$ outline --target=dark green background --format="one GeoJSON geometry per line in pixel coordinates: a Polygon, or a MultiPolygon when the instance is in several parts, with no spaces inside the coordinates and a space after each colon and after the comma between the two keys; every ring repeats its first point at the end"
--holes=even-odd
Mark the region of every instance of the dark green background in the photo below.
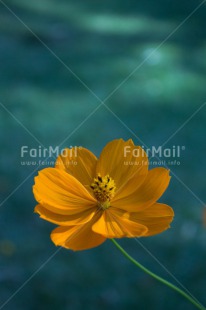
{"type": "Polygon", "coordinates": [[[197,1],[158,0],[138,1],[107,1],[7,0],[6,3],[16,17],[0,2],[0,149],[1,153],[0,174],[0,309],[10,310],[63,309],[80,310],[115,309],[169,309],[195,309],[176,293],[156,282],[126,261],[109,241],[95,249],[78,253],[62,249],[49,262],[42,266],[56,250],[49,237],[50,232],[55,226],[40,219],[33,212],[35,202],[32,192],[33,179],[38,170],[38,166],[23,166],[20,151],[23,145],[36,148],[42,143],[45,147],[59,145],[65,139],[63,146],[77,145],[87,147],[98,155],[105,144],[115,138],[133,139],[136,144],[142,145],[142,140],[148,147],[161,145],[188,120],[185,125],[165,146],[181,145],[185,147],[180,159],[180,165],[170,166],[172,177],[170,186],[161,200],[174,208],[176,216],[171,229],[160,235],[140,240],[120,240],[124,248],[144,265],[165,278],[176,283],[166,271],[155,261],[154,257],[162,263],[201,303],[206,304],[205,288],[206,284],[206,233],[203,224],[204,203],[206,199],[205,188],[206,153],[205,134],[206,109],[203,105],[206,99],[206,5],[202,5],[165,43],[161,44],[201,2],[197,1]],[[101,102],[97,99],[104,100],[140,64],[138,69],[104,104],[91,117],[84,121],[101,102]],[[72,70],[97,96],[88,91],[62,63],[72,70]],[[25,284],[7,304],[1,307],[25,282],[25,284]],[[27,27],[52,51],[43,46],[27,27]],[[199,112],[189,119],[200,108],[199,112]],[[139,241],[147,250],[140,246],[139,241]]]}

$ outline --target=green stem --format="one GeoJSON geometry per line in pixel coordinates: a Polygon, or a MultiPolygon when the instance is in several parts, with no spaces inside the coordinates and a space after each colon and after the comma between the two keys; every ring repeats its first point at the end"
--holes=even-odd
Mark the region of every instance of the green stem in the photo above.
{"type": "Polygon", "coordinates": [[[206,310],[206,308],[199,303],[195,300],[189,295],[183,291],[179,288],[172,284],[166,280],[158,276],[146,268],[129,255],[114,239],[111,239],[111,240],[118,249],[120,250],[122,254],[134,264],[146,273],[167,286],[176,291],[184,297],[189,301],[196,307],[201,310],[206,310]]]}

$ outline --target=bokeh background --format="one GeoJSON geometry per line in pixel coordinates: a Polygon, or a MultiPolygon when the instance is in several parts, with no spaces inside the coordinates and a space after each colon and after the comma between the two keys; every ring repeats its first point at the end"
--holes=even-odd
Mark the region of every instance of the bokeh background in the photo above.
{"type": "Polygon", "coordinates": [[[169,188],[161,200],[173,206],[176,215],[171,229],[160,235],[141,240],[141,245],[133,239],[120,241],[126,250],[148,268],[174,283],[176,282],[157,261],[161,263],[173,275],[202,303],[206,304],[205,288],[206,284],[206,232],[203,223],[204,202],[206,198],[205,186],[206,154],[205,134],[206,108],[204,104],[206,98],[206,4],[202,4],[191,17],[182,23],[202,1],[196,0],[121,1],[70,0],[8,0],[4,2],[0,0],[0,156],[0,309],[10,310],[63,309],[79,310],[84,309],[159,309],[195,309],[180,296],[140,271],[124,258],[109,241],[97,248],[88,251],[74,252],[63,249],[54,255],[56,248],[50,240],[49,233],[55,226],[40,219],[33,212],[35,202],[32,192],[33,178],[42,167],[22,164],[21,148],[24,144],[30,148],[57,146],[63,142],[62,147],[77,145],[87,147],[98,155],[105,144],[115,138],[133,139],[137,145],[159,146],[168,141],[165,147],[179,146],[183,147],[179,164],[170,165],[172,180],[169,188]],[[137,70],[121,86],[120,84],[135,69],[137,70]],[[99,104],[109,96],[105,106],[99,104]],[[110,95],[120,85],[118,89],[110,95]]]}

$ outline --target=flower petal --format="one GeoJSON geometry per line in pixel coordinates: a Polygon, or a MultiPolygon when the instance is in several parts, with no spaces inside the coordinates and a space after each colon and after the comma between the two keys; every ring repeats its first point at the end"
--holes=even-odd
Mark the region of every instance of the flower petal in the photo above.
{"type": "Polygon", "coordinates": [[[130,220],[134,221],[146,226],[148,229],[147,234],[146,232],[145,236],[149,236],[154,235],[160,233],[169,228],[174,216],[174,212],[172,208],[165,204],[157,203],[155,203],[143,211],[135,213],[131,213],[130,216],[130,220]]]}
{"type": "Polygon", "coordinates": [[[113,207],[125,210],[129,212],[138,212],[148,207],[157,201],[162,195],[168,186],[170,181],[169,170],[162,168],[154,168],[148,172],[146,179],[140,187],[130,195],[123,197],[119,199],[115,196],[112,201],[112,205],[113,207]]]}
{"type": "Polygon", "coordinates": [[[148,170],[148,159],[146,154],[142,148],[138,146],[135,146],[132,140],[125,141],[121,139],[117,139],[112,141],[106,145],[101,154],[96,167],[96,174],[100,173],[103,176],[109,174],[114,180],[116,184],[117,190],[121,188],[135,173],[142,175],[146,174],[148,170]]]}
{"type": "Polygon", "coordinates": [[[94,233],[91,228],[93,223],[94,223],[94,219],[86,224],[76,226],[68,227],[59,227],[53,230],[51,234],[51,239],[54,243],[55,245],[64,247],[75,251],[89,249],[98,246],[104,242],[107,239],[99,234],[94,233]]]}
{"type": "Polygon", "coordinates": [[[143,235],[147,232],[147,228],[143,225],[136,222],[131,221],[125,217],[121,216],[120,212],[114,210],[114,209],[110,208],[110,209],[104,211],[104,212],[98,221],[92,226],[92,230],[97,233],[102,235],[107,238],[112,238],[133,237],[138,237],[143,235]]]}
{"type": "Polygon", "coordinates": [[[79,147],[75,147],[70,149],[66,148],[63,153],[63,154],[58,157],[56,161],[55,167],[59,169],[63,170],[75,177],[77,179],[84,185],[90,185],[93,181],[94,176],[95,178],[95,172],[97,160],[96,156],[91,152],[85,148],[79,147]]]}
{"type": "Polygon", "coordinates": [[[41,218],[48,221],[61,226],[70,226],[84,224],[91,220],[95,213],[95,208],[87,209],[79,213],[68,215],[64,215],[55,213],[50,211],[47,206],[38,204],[35,208],[35,212],[39,214],[41,218]]]}
{"type": "Polygon", "coordinates": [[[138,170],[140,168],[137,168],[137,171],[127,182],[116,191],[114,198],[116,200],[120,200],[128,196],[137,191],[137,190],[144,182],[147,176],[148,172],[148,170],[146,169],[142,169],[138,170]]]}
{"type": "Polygon", "coordinates": [[[50,206],[49,210],[55,213],[59,214],[68,215],[72,214],[79,213],[96,205],[96,201],[79,181],[64,171],[59,169],[53,168],[46,168],[39,172],[39,175],[35,179],[35,184],[33,188],[33,191],[36,199],[40,204],[50,206]]]}

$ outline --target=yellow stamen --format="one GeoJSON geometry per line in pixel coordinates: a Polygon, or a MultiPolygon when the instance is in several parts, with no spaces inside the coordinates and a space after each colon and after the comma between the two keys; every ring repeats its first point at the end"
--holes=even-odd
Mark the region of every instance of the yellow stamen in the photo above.
{"type": "Polygon", "coordinates": [[[98,202],[98,206],[102,208],[104,210],[108,209],[110,206],[110,201],[113,197],[115,193],[116,188],[114,180],[108,175],[102,177],[99,173],[96,179],[95,177],[93,182],[90,187],[92,188],[95,196],[96,197],[98,202]]]}

